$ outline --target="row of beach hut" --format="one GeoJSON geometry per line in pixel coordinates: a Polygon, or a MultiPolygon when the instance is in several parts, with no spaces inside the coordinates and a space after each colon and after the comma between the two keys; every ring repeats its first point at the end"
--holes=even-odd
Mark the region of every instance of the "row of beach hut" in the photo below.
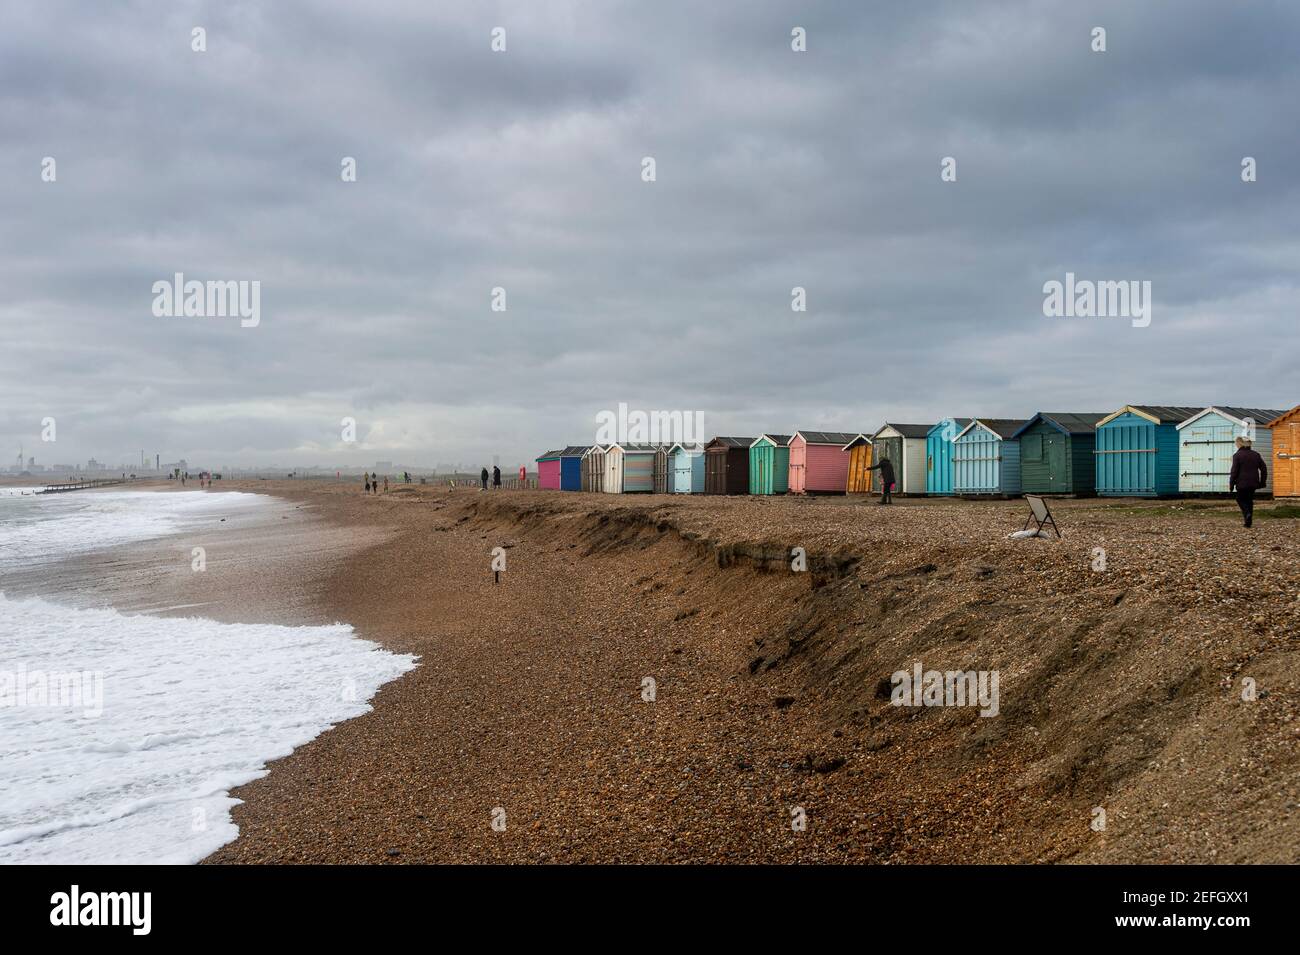
{"type": "Polygon", "coordinates": [[[1300,496],[1300,405],[1288,411],[1221,406],[1195,407],[1130,405],[1111,413],[1040,412],[1028,419],[946,418],[935,424],[886,423],[872,433],[805,431],[715,438],[703,446],[643,444],[578,445],[550,451],[537,458],[540,488],[611,493],[787,494],[879,492],[880,471],[871,467],[888,458],[894,469],[896,494],[946,496],[1017,496],[1023,493],[1151,497],[1226,492],[1236,437],[1253,429],[1253,446],[1270,466],[1267,490],[1278,496],[1300,496]]]}

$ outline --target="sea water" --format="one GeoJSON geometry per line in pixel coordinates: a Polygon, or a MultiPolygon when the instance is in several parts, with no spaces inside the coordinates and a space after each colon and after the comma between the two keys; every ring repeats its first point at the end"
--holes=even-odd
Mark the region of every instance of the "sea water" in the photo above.
{"type": "MultiPolygon", "coordinates": [[[[370,710],[366,701],[385,683],[414,666],[414,657],[390,653],[355,636],[351,627],[241,624],[72,607],[36,597],[12,598],[0,596],[0,862],[95,863],[191,863],[236,837],[228,790],[265,774],[267,761],[282,757],[336,723],[370,710]]],[[[269,508],[270,499],[253,494],[127,491],[31,496],[0,494],[0,592],[5,567],[18,560],[26,566],[125,542],[165,536],[220,514],[269,508]]]]}

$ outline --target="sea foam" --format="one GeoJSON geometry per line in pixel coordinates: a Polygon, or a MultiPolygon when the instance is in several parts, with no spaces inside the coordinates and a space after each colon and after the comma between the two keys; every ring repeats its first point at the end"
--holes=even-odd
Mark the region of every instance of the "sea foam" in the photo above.
{"type": "MultiPolygon", "coordinates": [[[[194,863],[237,836],[229,790],[266,773],[266,762],[286,755],[336,723],[369,711],[368,700],[383,684],[415,666],[414,656],[393,654],[355,636],[351,627],[221,623],[203,618],[164,617],[66,606],[38,598],[8,598],[0,591],[0,863],[194,863]]],[[[188,492],[95,492],[57,496],[64,500],[11,499],[0,503],[0,580],[7,562],[40,563],[125,542],[165,536],[195,524],[266,505],[262,495],[188,492]]]]}
{"type": "Polygon", "coordinates": [[[185,863],[199,860],[238,834],[227,810],[236,803],[227,791],[264,774],[266,762],[286,755],[334,724],[370,710],[366,700],[383,684],[414,666],[414,657],[393,654],[356,637],[347,625],[299,627],[218,623],[210,620],[124,615],[113,610],[69,609],[38,599],[11,600],[0,595],[0,842],[0,861],[66,863],[185,863]],[[84,699],[75,706],[60,706],[57,699],[13,705],[18,696],[13,678],[20,670],[28,681],[56,674],[102,673],[102,714],[88,716],[84,699]]]}

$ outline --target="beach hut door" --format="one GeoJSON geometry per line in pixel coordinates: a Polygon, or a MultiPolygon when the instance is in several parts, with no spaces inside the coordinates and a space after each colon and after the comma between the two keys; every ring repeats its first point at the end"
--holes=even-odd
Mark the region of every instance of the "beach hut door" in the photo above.
{"type": "Polygon", "coordinates": [[[1065,481],[1066,465],[1065,442],[1063,436],[1051,434],[1042,436],[1043,444],[1043,451],[1049,483],[1052,489],[1064,491],[1069,490],[1065,481]]]}

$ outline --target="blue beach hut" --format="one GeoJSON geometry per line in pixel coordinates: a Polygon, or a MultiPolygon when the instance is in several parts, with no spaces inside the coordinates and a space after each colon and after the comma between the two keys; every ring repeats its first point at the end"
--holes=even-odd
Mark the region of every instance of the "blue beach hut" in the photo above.
{"type": "Polygon", "coordinates": [[[566,446],[560,453],[560,480],[559,489],[563,491],[582,491],[582,458],[591,446],[566,446]]]}
{"type": "Polygon", "coordinates": [[[1019,441],[1012,437],[1025,423],[1022,419],[975,418],[958,434],[953,443],[953,493],[960,495],[991,495],[1018,496],[1021,492],[1019,441]]]}
{"type": "Polygon", "coordinates": [[[1126,406],[1097,422],[1094,453],[1097,495],[1153,497],[1179,494],[1179,443],[1177,425],[1202,411],[1202,407],[1160,406],[1126,406]]]}
{"type": "Polygon", "coordinates": [[[670,493],[705,493],[705,473],[706,455],[701,447],[677,443],[669,451],[669,466],[670,472],[668,489],[670,493]]]}

